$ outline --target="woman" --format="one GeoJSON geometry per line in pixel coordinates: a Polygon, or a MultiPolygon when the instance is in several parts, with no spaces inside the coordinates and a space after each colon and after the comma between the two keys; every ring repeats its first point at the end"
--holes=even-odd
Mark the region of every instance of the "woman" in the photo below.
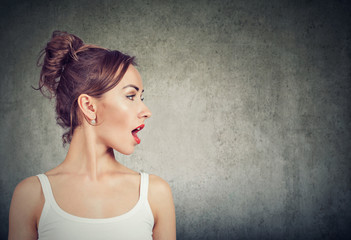
{"type": "Polygon", "coordinates": [[[118,239],[176,239],[174,203],[169,185],[161,177],[136,172],[124,166],[115,160],[113,149],[123,154],[131,154],[140,142],[137,132],[143,129],[145,120],[151,116],[151,112],[143,102],[143,86],[141,78],[135,67],[134,58],[116,51],[112,51],[95,45],[85,45],[79,37],[64,32],[55,31],[43,52],[44,57],[39,84],[40,92],[44,86],[56,97],[56,111],[58,124],[68,130],[62,137],[64,144],[70,144],[66,158],[61,164],[45,173],[27,178],[18,184],[13,194],[10,210],[9,223],[9,239],[118,239]]]}

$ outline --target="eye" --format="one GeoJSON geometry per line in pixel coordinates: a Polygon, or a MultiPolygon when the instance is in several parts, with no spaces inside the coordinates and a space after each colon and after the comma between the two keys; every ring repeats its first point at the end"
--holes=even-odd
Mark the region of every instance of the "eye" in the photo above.
{"type": "Polygon", "coordinates": [[[135,96],[136,95],[130,95],[126,96],[128,99],[133,101],[135,96]]]}

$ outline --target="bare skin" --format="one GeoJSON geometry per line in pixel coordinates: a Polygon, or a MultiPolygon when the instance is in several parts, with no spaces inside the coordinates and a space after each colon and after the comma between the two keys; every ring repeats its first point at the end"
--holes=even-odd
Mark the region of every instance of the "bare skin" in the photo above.
{"type": "MultiPolygon", "coordinates": [[[[131,154],[137,144],[130,131],[142,124],[151,116],[151,112],[141,100],[143,86],[140,75],[134,67],[130,66],[120,83],[113,89],[105,94],[102,99],[96,99],[84,94],[79,97],[78,104],[81,111],[89,120],[96,119],[97,126],[92,126],[83,119],[82,124],[74,132],[66,158],[59,166],[45,173],[49,179],[55,199],[61,209],[72,215],[87,218],[108,218],[121,215],[132,209],[136,204],[139,198],[140,177],[139,173],[127,168],[115,160],[112,148],[124,154],[131,154]],[[131,87],[122,88],[131,84],[135,86],[140,90],[131,87]]],[[[9,225],[9,239],[38,239],[38,226],[42,209],[45,201],[39,180],[35,175],[20,182],[17,186],[13,194],[10,210],[9,225]]],[[[171,190],[167,182],[155,175],[150,175],[148,198],[154,218],[153,240],[176,239],[175,212],[171,190]]]]}

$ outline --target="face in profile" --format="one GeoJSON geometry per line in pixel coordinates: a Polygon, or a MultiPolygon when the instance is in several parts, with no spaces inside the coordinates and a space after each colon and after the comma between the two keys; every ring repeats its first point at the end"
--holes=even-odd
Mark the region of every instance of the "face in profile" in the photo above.
{"type": "Polygon", "coordinates": [[[104,94],[97,104],[97,120],[98,124],[95,129],[97,134],[98,140],[100,142],[108,147],[110,147],[123,154],[129,155],[134,151],[134,147],[141,141],[137,135],[138,130],[143,129],[144,121],[151,116],[151,112],[142,100],[143,86],[140,74],[134,66],[130,65],[120,82],[112,89],[104,94]]]}

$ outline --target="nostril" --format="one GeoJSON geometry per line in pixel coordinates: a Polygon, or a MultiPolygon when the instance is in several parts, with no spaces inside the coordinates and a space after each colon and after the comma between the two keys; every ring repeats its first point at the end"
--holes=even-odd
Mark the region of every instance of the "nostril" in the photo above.
{"type": "Polygon", "coordinates": [[[139,116],[139,118],[147,118],[151,117],[151,113],[147,112],[143,112],[145,113],[141,113],[139,116]]]}

